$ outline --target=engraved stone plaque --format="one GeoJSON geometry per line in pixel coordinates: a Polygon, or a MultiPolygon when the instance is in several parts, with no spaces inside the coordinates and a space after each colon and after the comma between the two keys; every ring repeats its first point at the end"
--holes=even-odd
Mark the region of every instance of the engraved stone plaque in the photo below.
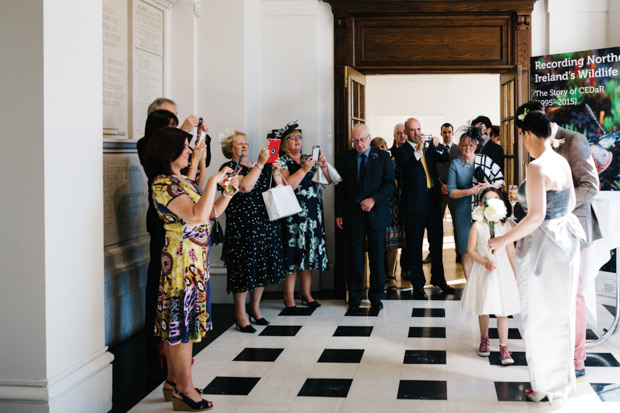
{"type": "Polygon", "coordinates": [[[146,177],[140,164],[137,153],[104,153],[104,247],[138,237],[146,234],[146,214],[148,206],[147,199],[148,195],[146,177]]]}
{"type": "Polygon", "coordinates": [[[128,132],[128,46],[127,31],[128,17],[126,0],[103,0],[102,24],[103,50],[102,86],[103,102],[103,127],[104,137],[115,138],[127,138],[128,132]]]}
{"type": "Polygon", "coordinates": [[[142,137],[147,115],[147,107],[154,99],[163,95],[164,39],[164,11],[140,0],[135,0],[133,14],[133,54],[133,134],[134,138],[142,137]]]}

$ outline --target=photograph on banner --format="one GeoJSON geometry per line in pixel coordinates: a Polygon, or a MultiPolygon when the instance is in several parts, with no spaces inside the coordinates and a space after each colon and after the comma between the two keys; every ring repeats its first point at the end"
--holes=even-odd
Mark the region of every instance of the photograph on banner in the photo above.
{"type": "Polygon", "coordinates": [[[531,57],[531,99],[541,103],[551,120],[566,129],[582,133],[588,139],[599,176],[602,191],[620,191],[620,47],[610,48],[531,57]]]}

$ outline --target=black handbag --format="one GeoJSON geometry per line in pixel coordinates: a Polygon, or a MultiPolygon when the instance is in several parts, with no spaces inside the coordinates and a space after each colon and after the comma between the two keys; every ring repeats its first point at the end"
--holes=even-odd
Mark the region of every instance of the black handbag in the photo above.
{"type": "Polygon", "coordinates": [[[211,246],[217,246],[223,244],[225,237],[225,233],[216,217],[216,219],[213,222],[210,236],[211,246]]]}
{"type": "Polygon", "coordinates": [[[488,177],[484,171],[481,166],[477,166],[474,171],[474,176],[478,182],[479,183],[483,183],[486,178],[487,182],[491,183],[490,179],[488,177]]]}

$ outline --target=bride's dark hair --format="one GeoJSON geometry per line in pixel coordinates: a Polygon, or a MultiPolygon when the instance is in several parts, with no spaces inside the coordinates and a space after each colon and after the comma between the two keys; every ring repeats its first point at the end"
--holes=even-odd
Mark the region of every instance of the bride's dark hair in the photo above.
{"type": "Polygon", "coordinates": [[[551,122],[547,115],[544,112],[544,108],[539,102],[531,101],[519,107],[515,114],[516,119],[515,120],[516,126],[524,131],[528,131],[540,138],[548,138],[551,134],[551,122]]]}

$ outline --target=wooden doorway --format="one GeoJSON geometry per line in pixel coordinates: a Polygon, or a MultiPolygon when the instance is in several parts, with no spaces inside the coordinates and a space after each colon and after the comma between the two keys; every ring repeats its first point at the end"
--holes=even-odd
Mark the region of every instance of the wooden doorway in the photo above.
{"type": "MultiPolygon", "coordinates": [[[[501,106],[502,142],[506,153],[510,154],[507,173],[514,182],[522,180],[525,162],[524,152],[517,142],[513,116],[515,108],[529,100],[529,88],[531,44],[531,14],[535,0],[403,0],[360,1],[346,0],[324,0],[331,5],[334,16],[335,114],[335,141],[336,155],[351,148],[350,135],[353,119],[349,108],[352,101],[349,73],[353,70],[361,76],[375,74],[495,73],[501,75],[501,106]]],[[[338,241],[344,236],[336,229],[335,293],[338,298],[345,297],[346,264],[344,243],[338,241]]]]}

